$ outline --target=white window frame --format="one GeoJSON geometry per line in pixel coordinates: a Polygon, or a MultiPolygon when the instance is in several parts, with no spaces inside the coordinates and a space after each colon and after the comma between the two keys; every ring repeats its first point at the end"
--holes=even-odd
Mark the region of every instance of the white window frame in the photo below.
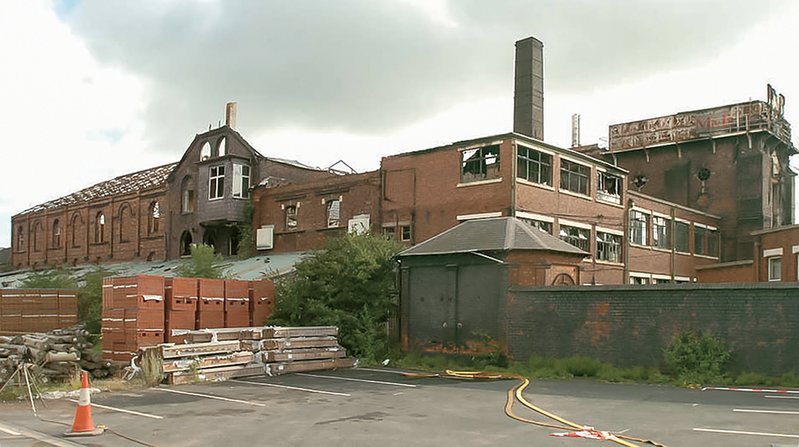
{"type": "Polygon", "coordinates": [[[608,232],[597,228],[597,234],[596,238],[597,246],[597,260],[601,261],[618,263],[622,263],[622,251],[623,235],[620,235],[614,232],[608,232]],[[606,252],[608,256],[602,257],[601,255],[606,252]],[[601,237],[604,235],[611,236],[608,238],[601,237]],[[610,255],[611,253],[615,253],[615,258],[610,255]],[[603,250],[602,247],[607,247],[607,250],[603,250]]]}
{"type": "Polygon", "coordinates": [[[233,166],[233,198],[249,198],[249,190],[251,174],[251,170],[249,165],[234,163],[233,166]]]}
{"type": "Polygon", "coordinates": [[[623,186],[623,177],[621,176],[609,173],[603,169],[597,168],[597,190],[596,195],[598,200],[616,204],[621,204],[621,193],[623,186]],[[617,194],[612,194],[605,191],[608,179],[615,179],[617,194]]]}
{"type": "Polygon", "coordinates": [[[633,209],[630,214],[630,234],[629,236],[631,244],[642,246],[646,246],[648,241],[647,234],[651,214],[647,211],[637,209],[633,209]],[[643,222],[638,225],[641,220],[635,218],[636,214],[643,217],[643,222]]]}
{"type": "Polygon", "coordinates": [[[781,256],[775,256],[767,258],[768,268],[768,282],[781,282],[781,256]]]}
{"type": "Polygon", "coordinates": [[[224,198],[224,180],[225,176],[224,171],[224,165],[220,165],[216,166],[211,166],[209,169],[209,200],[218,200],[224,198]]]}

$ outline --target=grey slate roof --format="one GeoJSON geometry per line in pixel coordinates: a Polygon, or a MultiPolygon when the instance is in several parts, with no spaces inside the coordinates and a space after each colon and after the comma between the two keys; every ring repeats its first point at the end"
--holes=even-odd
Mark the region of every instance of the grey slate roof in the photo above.
{"type": "Polygon", "coordinates": [[[21,215],[75,204],[113,195],[127,193],[154,187],[164,184],[168,175],[177,163],[168,164],[124,175],[94,185],[66,196],[37,205],[19,213],[21,215]]]}
{"type": "Polygon", "coordinates": [[[484,219],[468,220],[430,239],[401,252],[399,256],[409,256],[516,250],[539,250],[582,255],[586,256],[591,255],[514,217],[497,217],[484,219]]]}

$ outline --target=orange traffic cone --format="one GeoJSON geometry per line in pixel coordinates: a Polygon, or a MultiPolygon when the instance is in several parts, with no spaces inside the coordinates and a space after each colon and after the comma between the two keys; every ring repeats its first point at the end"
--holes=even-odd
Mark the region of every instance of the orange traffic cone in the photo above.
{"type": "Polygon", "coordinates": [[[63,434],[66,436],[92,436],[102,434],[105,428],[96,428],[92,420],[91,410],[90,393],[88,382],[88,374],[83,370],[81,380],[81,386],[78,405],[74,422],[71,430],[63,434]]]}

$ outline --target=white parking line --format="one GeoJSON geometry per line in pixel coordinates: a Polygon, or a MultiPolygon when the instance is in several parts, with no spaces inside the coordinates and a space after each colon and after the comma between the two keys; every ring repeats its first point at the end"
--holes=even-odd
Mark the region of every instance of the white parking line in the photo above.
{"type": "Polygon", "coordinates": [[[0,426],[0,431],[1,431],[12,436],[21,436],[21,433],[0,426]]]}
{"type": "Polygon", "coordinates": [[[795,415],[799,415],[799,411],[788,411],[768,410],[764,410],[742,409],[733,409],[734,412],[756,413],[773,414],[782,414],[795,415]]]}
{"type": "Polygon", "coordinates": [[[693,428],[694,431],[705,432],[717,433],[730,434],[749,435],[760,436],[783,437],[788,438],[799,438],[799,435],[785,434],[773,433],[755,432],[741,431],[727,430],[715,429],[693,428]]]}
{"type": "Polygon", "coordinates": [[[766,395],[765,398],[784,399],[799,399],[799,396],[787,396],[777,395],[779,396],[766,395]]]}
{"type": "Polygon", "coordinates": [[[318,375],[305,373],[294,373],[298,376],[303,376],[319,378],[332,379],[344,380],[369,383],[388,385],[414,388],[418,385],[389,382],[372,380],[352,378],[333,376],[318,375]]]}
{"type": "Polygon", "coordinates": [[[357,370],[385,373],[400,374],[407,372],[402,370],[385,368],[384,369],[376,368],[358,367],[357,370]]]}
{"type": "Polygon", "coordinates": [[[200,397],[231,402],[239,403],[256,406],[265,407],[266,404],[235,399],[226,398],[218,396],[198,393],[194,393],[182,391],[175,390],[166,388],[156,388],[157,390],[174,393],[200,397]]]}
{"type": "MultiPolygon", "coordinates": [[[[91,403],[92,407],[95,407],[103,409],[125,413],[146,417],[156,419],[163,419],[163,416],[154,415],[135,411],[106,406],[94,403],[91,403]]],[[[78,400],[70,399],[66,399],[72,402],[76,403],[80,402],[78,400]]]]}
{"type": "Polygon", "coordinates": [[[305,388],[283,385],[266,383],[258,382],[253,382],[241,380],[235,380],[235,382],[256,385],[287,389],[321,394],[341,396],[346,397],[350,397],[351,395],[347,393],[340,393],[321,390],[317,390],[305,388]]]}

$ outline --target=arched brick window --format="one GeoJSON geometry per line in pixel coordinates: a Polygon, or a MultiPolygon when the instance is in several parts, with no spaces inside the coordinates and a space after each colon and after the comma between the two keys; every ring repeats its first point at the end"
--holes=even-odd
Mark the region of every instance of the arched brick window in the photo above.
{"type": "Polygon", "coordinates": [[[55,219],[53,222],[52,231],[52,248],[61,248],[61,225],[59,219],[55,219]]]}
{"type": "Polygon", "coordinates": [[[24,235],[24,230],[23,226],[19,225],[17,231],[17,251],[22,251],[25,249],[24,244],[25,240],[24,235]]]}
{"type": "Polygon", "coordinates": [[[152,202],[149,208],[148,217],[148,235],[154,235],[158,233],[160,229],[160,219],[161,215],[159,202],[152,202]]]}
{"type": "Polygon", "coordinates": [[[95,221],[94,243],[101,243],[105,241],[105,236],[104,238],[105,230],[105,214],[101,211],[96,214],[95,221]]]}
{"type": "Polygon", "coordinates": [[[72,247],[79,247],[78,240],[78,234],[79,236],[78,228],[81,223],[82,225],[82,219],[80,215],[76,213],[73,217],[71,221],[70,228],[70,233],[71,243],[72,247]]]}

